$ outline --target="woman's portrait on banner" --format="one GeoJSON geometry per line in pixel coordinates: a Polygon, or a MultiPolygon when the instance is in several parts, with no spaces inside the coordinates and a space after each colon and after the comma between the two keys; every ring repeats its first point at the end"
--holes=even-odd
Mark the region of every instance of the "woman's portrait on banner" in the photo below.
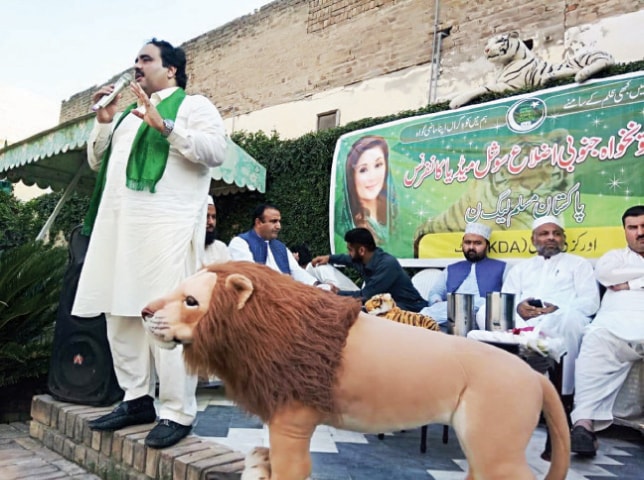
{"type": "Polygon", "coordinates": [[[351,147],[347,156],[345,167],[345,208],[346,230],[358,227],[369,229],[373,235],[377,245],[384,245],[389,239],[396,211],[396,202],[389,164],[389,148],[383,136],[362,136],[351,147]]]}

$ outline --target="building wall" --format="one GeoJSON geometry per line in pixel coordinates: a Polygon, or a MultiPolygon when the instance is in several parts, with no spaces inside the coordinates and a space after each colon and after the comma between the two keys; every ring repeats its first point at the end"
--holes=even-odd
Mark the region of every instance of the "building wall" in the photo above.
{"type": "MultiPolygon", "coordinates": [[[[218,106],[229,130],[276,131],[283,137],[295,137],[316,129],[317,114],[338,109],[340,124],[367,117],[383,115],[421,107],[429,102],[432,44],[435,29],[450,33],[443,39],[435,98],[443,101],[459,91],[494,78],[494,69],[482,56],[483,44],[491,35],[517,29],[523,37],[533,39],[535,52],[546,60],[559,61],[562,57],[566,41],[576,38],[589,45],[609,50],[621,63],[641,59],[644,41],[638,33],[644,21],[643,0],[588,0],[580,1],[548,0],[530,3],[516,0],[444,0],[439,3],[439,16],[435,19],[436,5],[433,0],[277,0],[252,13],[182,44],[189,61],[189,93],[205,94],[218,106]]],[[[61,105],[61,122],[83,115],[89,111],[93,88],[75,95],[61,105]]]]}

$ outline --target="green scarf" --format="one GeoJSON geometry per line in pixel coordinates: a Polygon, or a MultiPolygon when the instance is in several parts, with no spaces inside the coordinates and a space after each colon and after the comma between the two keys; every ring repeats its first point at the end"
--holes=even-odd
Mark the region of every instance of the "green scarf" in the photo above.
{"type": "MultiPolygon", "coordinates": [[[[132,145],[126,169],[126,187],[136,191],[148,190],[154,194],[157,182],[161,179],[167,163],[170,145],[166,138],[158,131],[150,127],[147,123],[143,122],[137,132],[132,145]]],[[[107,166],[111,151],[112,140],[103,154],[101,164],[87,214],[85,218],[82,233],[87,236],[91,234],[105,185],[107,166]]],[[[178,110],[186,95],[183,89],[179,88],[156,106],[161,118],[175,120],[178,110]]],[[[118,120],[112,132],[112,136],[122,121],[137,105],[136,102],[126,108],[118,120]]]]}

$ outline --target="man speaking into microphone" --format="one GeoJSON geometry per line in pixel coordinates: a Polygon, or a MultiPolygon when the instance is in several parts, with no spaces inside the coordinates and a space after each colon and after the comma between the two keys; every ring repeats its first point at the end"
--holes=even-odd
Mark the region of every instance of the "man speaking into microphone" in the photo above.
{"type": "MultiPolygon", "coordinates": [[[[138,52],[134,67],[134,81],[127,86],[136,98],[136,103],[125,107],[118,115],[120,94],[114,95],[115,84],[102,87],[93,96],[96,121],[88,142],[88,163],[99,174],[83,229],[90,239],[72,313],[78,316],[93,316],[103,312],[107,320],[107,334],[119,384],[125,393],[124,401],[110,413],[90,422],[90,429],[111,431],[134,425],[154,422],[157,417],[154,404],[156,376],[159,380],[158,422],[145,438],[145,444],[156,449],[174,445],[189,433],[197,410],[195,395],[197,377],[186,374],[181,347],[164,351],[149,342],[143,328],[140,312],[148,302],[163,295],[200,267],[204,250],[205,222],[210,177],[209,168],[221,164],[225,157],[226,142],[223,121],[216,107],[204,96],[186,94],[186,57],[184,51],[165,41],[152,39],[138,52]]],[[[116,84],[117,90],[123,86],[121,81],[116,84]]]]}

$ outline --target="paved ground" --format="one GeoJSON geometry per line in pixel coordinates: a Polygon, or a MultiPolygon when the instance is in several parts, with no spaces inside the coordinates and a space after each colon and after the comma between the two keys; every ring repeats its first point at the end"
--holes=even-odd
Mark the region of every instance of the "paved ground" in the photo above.
{"type": "Polygon", "coordinates": [[[5,480],[28,479],[46,480],[55,479],[100,480],[100,478],[88,472],[74,463],[67,460],[61,456],[46,448],[39,442],[29,437],[29,429],[27,421],[18,423],[0,424],[0,479],[5,480]]]}
{"type": "MultiPolygon", "coordinates": [[[[465,477],[466,463],[452,430],[447,444],[441,443],[442,426],[434,425],[429,428],[427,454],[419,453],[420,429],[386,435],[382,441],[376,435],[365,435],[324,427],[318,427],[312,442],[314,469],[313,480],[461,480],[465,477]]],[[[30,479],[44,480],[55,479],[99,480],[95,476],[44,447],[28,436],[28,424],[24,423],[0,424],[0,476],[1,480],[30,479]]],[[[258,445],[267,445],[268,438],[267,431],[259,419],[242,413],[226,399],[222,388],[204,388],[198,392],[199,412],[193,434],[228,446],[243,453],[258,445]]],[[[612,427],[608,430],[600,433],[600,449],[596,458],[583,460],[573,456],[568,480],[597,480],[611,478],[623,480],[641,480],[644,476],[644,437],[637,431],[622,427],[612,427]]],[[[545,431],[538,427],[526,452],[531,466],[541,479],[549,466],[539,458],[545,439],[545,431]]]]}
{"type": "MultiPolygon", "coordinates": [[[[427,454],[420,453],[420,429],[386,435],[382,441],[376,435],[363,435],[327,427],[318,427],[312,441],[314,469],[313,480],[464,480],[467,465],[454,433],[450,430],[448,444],[442,444],[442,426],[434,425],[429,428],[427,454]]],[[[594,459],[580,459],[574,454],[568,480],[590,480],[612,478],[624,480],[640,480],[644,478],[644,437],[637,431],[623,427],[612,427],[604,432],[600,432],[600,450],[594,459]]],[[[223,397],[223,389],[201,389],[199,396],[200,411],[194,433],[203,438],[207,438],[245,453],[258,444],[268,446],[268,432],[259,419],[242,413],[223,397]]],[[[544,428],[537,428],[527,451],[529,463],[540,479],[542,478],[550,465],[539,457],[544,445],[546,434],[544,428]]]]}

